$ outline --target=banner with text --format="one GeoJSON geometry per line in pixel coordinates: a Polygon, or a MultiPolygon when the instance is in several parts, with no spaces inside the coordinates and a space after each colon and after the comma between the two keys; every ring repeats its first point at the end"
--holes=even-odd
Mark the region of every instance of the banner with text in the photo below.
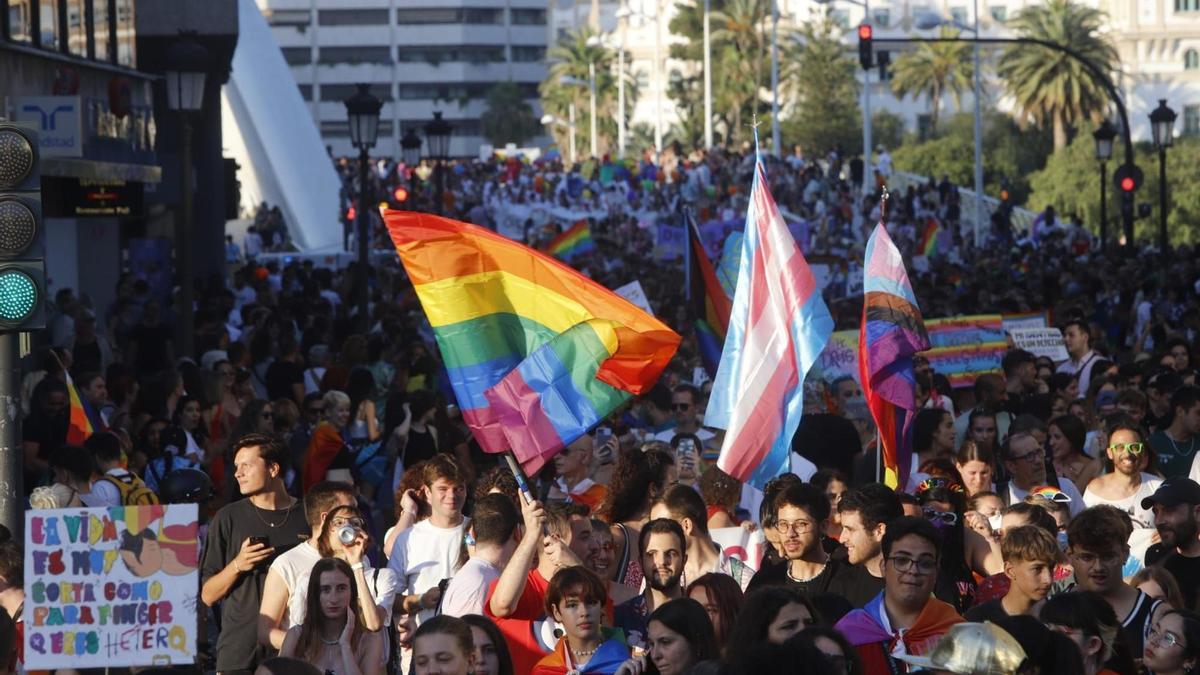
{"type": "Polygon", "coordinates": [[[927,357],[933,370],[947,377],[954,388],[973,386],[976,377],[986,373],[1001,374],[1001,360],[1008,345],[1001,314],[990,314],[924,320],[932,348],[920,354],[927,357]]]}
{"type": "Polygon", "coordinates": [[[198,509],[194,504],[26,511],[24,638],[25,667],[29,670],[186,664],[194,663],[197,638],[198,566],[198,509]]]}
{"type": "Polygon", "coordinates": [[[856,382],[860,381],[858,362],[859,330],[846,330],[833,332],[813,367],[812,372],[818,375],[828,383],[832,382],[846,376],[852,377],[856,382]]]}
{"type": "Polygon", "coordinates": [[[1014,346],[1028,351],[1038,357],[1045,356],[1056,362],[1066,361],[1069,357],[1061,331],[1057,328],[1018,328],[1007,330],[1013,340],[1014,346]]]}
{"type": "Polygon", "coordinates": [[[766,540],[760,527],[751,533],[742,527],[730,527],[728,528],[718,528],[710,530],[710,534],[715,542],[719,545],[726,556],[740,560],[756,570],[757,570],[765,553],[766,540]]]}

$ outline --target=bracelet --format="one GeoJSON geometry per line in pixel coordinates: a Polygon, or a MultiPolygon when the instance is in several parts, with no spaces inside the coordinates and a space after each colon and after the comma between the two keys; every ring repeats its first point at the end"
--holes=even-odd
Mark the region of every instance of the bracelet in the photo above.
{"type": "Polygon", "coordinates": [[[360,571],[364,569],[364,563],[360,561],[351,565],[351,569],[356,571],[360,571]]]}

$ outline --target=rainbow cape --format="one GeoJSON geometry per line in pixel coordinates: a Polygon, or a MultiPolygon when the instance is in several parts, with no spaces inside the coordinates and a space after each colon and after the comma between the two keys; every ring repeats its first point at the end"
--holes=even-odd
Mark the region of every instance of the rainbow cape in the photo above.
{"type": "Polygon", "coordinates": [[[571,227],[554,238],[545,248],[546,252],[562,260],[571,260],[576,256],[583,253],[592,251],[594,247],[589,225],[586,220],[580,220],[571,227]]]}
{"type": "Polygon", "coordinates": [[[864,303],[859,342],[860,379],[868,406],[879,431],[881,450],[880,464],[884,474],[883,482],[895,489],[903,489],[907,481],[912,456],[912,421],[915,416],[915,380],[912,355],[930,348],[929,338],[900,253],[881,222],[876,227],[867,243],[864,266],[864,303]]]}
{"type": "Polygon", "coordinates": [[[685,250],[685,289],[690,310],[694,317],[698,348],[704,365],[710,376],[715,376],[719,364],[732,310],[732,301],[725,293],[700,238],[696,224],[689,211],[684,215],[689,240],[685,250]]]}
{"type": "Polygon", "coordinates": [[[938,236],[941,228],[937,219],[931,216],[927,220],[917,247],[917,254],[932,257],[937,253],[938,236]]]}
{"type": "Polygon", "coordinates": [[[69,373],[64,371],[69,397],[69,419],[66,440],[66,444],[81,446],[94,432],[107,430],[100,416],[85,398],[81,396],[69,373]]]}
{"type": "Polygon", "coordinates": [[[511,448],[528,473],[535,471],[564,446],[577,438],[632,396],[649,390],[674,354],[681,338],[654,317],[560,262],[484,228],[422,213],[389,211],[385,215],[389,232],[432,328],[463,417],[485,452],[498,453],[511,448]]]}

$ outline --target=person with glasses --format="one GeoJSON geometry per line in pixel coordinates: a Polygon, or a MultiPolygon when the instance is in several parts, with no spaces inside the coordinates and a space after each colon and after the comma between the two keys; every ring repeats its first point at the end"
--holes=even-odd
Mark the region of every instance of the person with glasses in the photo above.
{"type": "Polygon", "coordinates": [[[832,559],[822,546],[822,529],[830,510],[830,499],[813,485],[800,483],[789,486],[775,496],[773,503],[775,518],[771,526],[777,531],[786,564],[781,566],[767,566],[755,574],[749,585],[751,589],[766,585],[786,585],[810,596],[827,592],[832,582],[845,567],[845,561],[832,559]]]}
{"type": "Polygon", "coordinates": [[[1200,615],[1188,610],[1171,610],[1163,615],[1149,630],[1143,652],[1143,665],[1156,675],[1190,675],[1200,670],[1200,615]]]}
{"type": "Polygon", "coordinates": [[[1055,567],[1063,556],[1056,540],[1050,533],[1036,526],[1022,526],[1008,532],[1002,545],[1005,576],[1010,579],[1009,590],[1002,598],[974,606],[965,613],[965,618],[972,622],[995,621],[999,618],[1018,615],[1036,615],[1036,608],[1048,595],[1052,588],[1055,567]]]}
{"type": "Polygon", "coordinates": [[[1162,603],[1123,581],[1122,569],[1128,557],[1130,548],[1127,542],[1132,528],[1121,511],[1113,507],[1101,505],[1086,510],[1074,518],[1068,527],[1068,558],[1074,570],[1074,590],[1092,591],[1104,598],[1121,620],[1124,637],[1133,654],[1142,652],[1144,635],[1162,603]]]}
{"type": "Polygon", "coordinates": [[[889,675],[906,670],[895,657],[899,655],[921,656],[930,653],[951,627],[963,621],[952,605],[932,597],[938,574],[941,536],[927,519],[905,516],[888,521],[882,543],[884,589],[863,608],[852,611],[835,625],[856,649],[865,675],[889,675]]]}
{"type": "Polygon", "coordinates": [[[1148,531],[1142,539],[1149,543],[1149,531],[1153,531],[1155,523],[1153,509],[1141,507],[1143,500],[1152,495],[1162,483],[1162,479],[1145,471],[1149,453],[1141,432],[1125,415],[1118,414],[1109,418],[1107,433],[1108,439],[1107,455],[1110,471],[1092,480],[1087,486],[1083,497],[1085,505],[1090,507],[1102,504],[1108,504],[1124,511],[1134,520],[1135,530],[1148,531]]]}
{"type": "Polygon", "coordinates": [[[653,439],[668,443],[678,434],[692,434],[699,438],[702,443],[707,443],[715,437],[714,433],[702,427],[699,422],[701,410],[702,395],[699,389],[693,385],[684,383],[676,386],[672,391],[671,406],[675,424],[671,428],[660,431],[654,435],[653,439]]]}
{"type": "MultiPolygon", "coordinates": [[[[275,558],[269,566],[263,588],[257,623],[258,640],[264,646],[274,649],[279,649],[289,628],[303,622],[305,607],[304,595],[310,570],[324,555],[321,549],[322,534],[328,517],[338,507],[355,505],[356,501],[352,486],[328,481],[315,485],[304,497],[305,518],[310,525],[310,535],[308,539],[275,558]]],[[[362,551],[359,555],[351,564],[362,561],[362,551]]]]}
{"type": "MultiPolygon", "coordinates": [[[[1034,489],[1047,484],[1047,472],[1046,452],[1042,445],[1032,433],[1024,431],[1015,431],[1000,448],[1004,466],[1011,478],[1008,483],[998,487],[997,492],[1006,505],[1018,504],[1034,489]]],[[[1071,499],[1070,504],[1072,516],[1077,515],[1084,507],[1082,496],[1075,484],[1065,477],[1057,477],[1057,487],[1071,499]]]]}
{"type": "Polygon", "coordinates": [[[569,502],[583,504],[592,514],[599,507],[607,492],[607,487],[591,479],[591,470],[594,451],[594,437],[588,434],[584,434],[564,447],[552,460],[555,471],[556,478],[549,491],[547,502],[569,502]]]}
{"type": "Polygon", "coordinates": [[[686,541],[686,560],[681,581],[684,586],[707,573],[724,573],[734,578],[742,589],[746,590],[755,574],[753,569],[740,560],[726,556],[719,545],[710,536],[707,521],[707,510],[703,499],[689,486],[677,484],[668,489],[652,507],[650,515],[652,519],[666,518],[677,522],[683,530],[686,541]]]}
{"type": "Polygon", "coordinates": [[[961,613],[973,604],[976,590],[976,572],[981,578],[1003,570],[1003,561],[999,544],[991,539],[986,539],[965,525],[966,508],[965,491],[951,476],[935,475],[920,483],[916,495],[920,509],[919,516],[929,521],[942,535],[938,580],[934,596],[952,605],[961,613]]]}

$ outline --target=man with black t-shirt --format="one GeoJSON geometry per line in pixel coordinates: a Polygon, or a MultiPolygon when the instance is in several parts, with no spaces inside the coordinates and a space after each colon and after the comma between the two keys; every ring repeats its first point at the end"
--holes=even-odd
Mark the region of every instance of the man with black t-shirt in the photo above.
{"type": "Polygon", "coordinates": [[[281,398],[293,400],[299,405],[304,401],[305,392],[304,377],[304,368],[300,360],[300,347],[294,337],[284,334],[280,339],[279,347],[280,355],[266,370],[265,383],[269,400],[277,400],[281,398]]]}
{"type": "Polygon", "coordinates": [[[903,509],[899,497],[888,486],[878,483],[872,483],[846,493],[839,502],[838,509],[842,526],[840,541],[846,550],[846,559],[848,563],[830,583],[828,592],[843,596],[856,608],[863,607],[884,589],[882,544],[888,521],[903,516],[903,509]]]}
{"type": "Polygon", "coordinates": [[[287,494],[284,479],[287,452],[275,437],[259,434],[249,434],[236,441],[234,448],[234,475],[244,499],[228,504],[217,512],[208,530],[201,573],[201,600],[210,607],[220,602],[221,629],[216,646],[216,670],[221,675],[250,673],[263,655],[258,647],[256,628],[264,583],[271,559],[297,545],[310,532],[301,503],[287,494]]]}
{"type": "Polygon", "coordinates": [[[1146,552],[1145,565],[1160,564],[1174,576],[1185,596],[1186,608],[1194,610],[1200,607],[1200,485],[1188,478],[1168,478],[1153,494],[1142,501],[1142,508],[1153,508],[1156,526],[1162,542],[1153,546],[1146,552]]]}
{"type": "Polygon", "coordinates": [[[750,583],[750,589],[763,585],[789,585],[808,595],[817,595],[827,592],[832,582],[845,565],[844,561],[832,559],[822,548],[822,524],[828,519],[830,508],[829,501],[821,491],[809,484],[794,484],[786,488],[774,498],[773,505],[776,515],[773,525],[777,532],[787,565],[768,566],[756,573],[750,583]]]}

